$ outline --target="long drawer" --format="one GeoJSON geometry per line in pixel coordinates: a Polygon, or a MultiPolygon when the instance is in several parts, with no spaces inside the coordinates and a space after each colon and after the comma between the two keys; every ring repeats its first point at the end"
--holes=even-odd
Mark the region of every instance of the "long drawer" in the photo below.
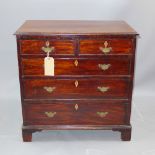
{"type": "Polygon", "coordinates": [[[128,98],[128,94],[129,88],[130,79],[128,78],[83,78],[77,79],[79,78],[65,79],[58,79],[51,78],[47,79],[24,79],[23,82],[24,98],[27,99],[44,99],[65,98],[113,98],[128,98]]]}
{"type": "Polygon", "coordinates": [[[125,124],[125,118],[126,104],[120,101],[111,102],[107,101],[102,101],[92,102],[88,100],[86,103],[79,102],[68,104],[62,102],[56,103],[52,102],[48,104],[45,102],[44,104],[40,104],[35,102],[32,103],[34,104],[24,104],[24,114],[25,124],[34,125],[83,125],[81,124],[88,125],[118,125],[125,124]]]}
{"type": "MultiPolygon", "coordinates": [[[[130,73],[130,62],[131,58],[127,56],[121,56],[117,57],[107,57],[98,59],[96,58],[91,59],[86,58],[76,59],[55,58],[54,63],[55,67],[54,70],[54,74],[57,75],[129,75],[130,73]]],[[[44,75],[44,58],[23,58],[22,61],[22,69],[23,75],[42,76],[44,75]]]]}

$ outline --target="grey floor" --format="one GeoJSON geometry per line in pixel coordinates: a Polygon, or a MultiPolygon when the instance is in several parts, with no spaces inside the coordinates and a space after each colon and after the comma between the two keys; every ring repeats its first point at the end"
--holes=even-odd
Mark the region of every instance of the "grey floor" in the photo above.
{"type": "Polygon", "coordinates": [[[155,98],[151,97],[134,97],[131,122],[133,127],[132,137],[132,141],[128,142],[122,142],[120,139],[120,132],[104,131],[45,131],[38,133],[33,134],[33,143],[23,143],[21,136],[21,126],[22,122],[21,113],[20,101],[18,99],[10,100],[1,100],[0,109],[0,155],[22,155],[26,154],[31,155],[89,155],[155,155],[155,102],[154,103],[155,98]]]}

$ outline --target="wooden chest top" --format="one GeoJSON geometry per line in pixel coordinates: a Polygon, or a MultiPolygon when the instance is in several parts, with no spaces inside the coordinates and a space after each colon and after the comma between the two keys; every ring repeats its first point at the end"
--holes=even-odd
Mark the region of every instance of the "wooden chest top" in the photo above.
{"type": "Polygon", "coordinates": [[[100,34],[105,35],[105,34],[110,35],[120,35],[137,34],[137,32],[129,26],[126,22],[122,21],[94,21],[66,20],[28,20],[17,30],[15,34],[18,35],[51,35],[55,34],[59,35],[66,34],[72,35],[79,34],[92,34],[96,35],[100,34]]]}

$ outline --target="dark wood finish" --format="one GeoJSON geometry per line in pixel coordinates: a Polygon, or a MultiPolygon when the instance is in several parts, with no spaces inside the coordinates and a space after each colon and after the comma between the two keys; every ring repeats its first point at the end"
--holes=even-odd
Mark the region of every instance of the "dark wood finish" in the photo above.
{"type": "Polygon", "coordinates": [[[122,21],[92,21],[68,20],[43,20],[28,20],[17,30],[15,34],[18,35],[38,35],[42,36],[43,35],[63,35],[61,34],[69,35],[85,34],[84,35],[90,34],[94,35],[94,34],[98,35],[102,34],[113,35],[133,35],[137,34],[137,32],[129,26],[126,22],[122,21]]]}
{"type": "Polygon", "coordinates": [[[121,132],[121,139],[128,142],[131,138],[131,129],[130,120],[134,72],[135,53],[136,45],[136,39],[137,33],[128,25],[122,21],[26,21],[21,28],[16,31],[19,71],[19,75],[21,95],[23,122],[22,135],[23,133],[23,141],[28,142],[32,141],[32,133],[37,131],[48,130],[111,130],[121,132]],[[42,51],[42,47],[45,46],[46,41],[50,41],[50,46],[54,46],[55,50],[50,54],[55,60],[55,76],[44,76],[43,61],[46,54],[42,51]],[[108,47],[112,47],[112,49],[109,53],[105,54],[98,49],[104,46],[104,41],[108,41],[108,47]],[[98,66],[98,64],[112,64],[108,70],[102,70],[98,66]],[[111,87],[104,93],[98,90],[97,86],[106,87],[111,87]],[[47,92],[43,87],[56,87],[52,93],[47,92]],[[53,118],[49,118],[45,112],[54,112],[55,110],[56,114],[53,118]],[[95,112],[108,112],[106,116],[102,118],[95,112]],[[78,59],[78,66],[75,66],[74,61],[78,59]],[[78,87],[75,86],[76,79],[78,82],[78,87]],[[74,108],[77,103],[78,109],[74,108]]]}
{"type": "Polygon", "coordinates": [[[121,133],[121,137],[122,141],[130,141],[131,139],[131,126],[127,127],[129,128],[113,128],[113,131],[119,131],[121,133]]]}
{"type": "MultiPolygon", "coordinates": [[[[130,64],[131,58],[129,57],[120,56],[118,57],[109,57],[96,59],[80,58],[75,59],[69,58],[71,59],[59,58],[55,58],[54,62],[55,66],[55,75],[63,75],[67,76],[74,75],[125,75],[130,75],[130,64]],[[103,70],[98,66],[101,64],[110,65],[110,66],[107,70],[103,70]],[[75,61],[78,61],[78,65],[76,67],[75,65],[75,61]]],[[[22,67],[23,75],[32,76],[43,76],[44,74],[44,59],[42,58],[23,58],[22,61],[22,67]]]]}
{"type": "Polygon", "coordinates": [[[26,130],[22,129],[22,133],[23,141],[26,142],[31,142],[32,140],[32,133],[34,133],[30,130],[26,130]]]}
{"type": "Polygon", "coordinates": [[[121,139],[124,141],[130,141],[131,139],[131,129],[123,129],[125,130],[121,130],[121,139]]]}
{"type": "Polygon", "coordinates": [[[46,79],[42,80],[38,79],[33,80],[27,79],[23,81],[24,93],[24,98],[27,99],[52,99],[57,98],[61,99],[66,98],[64,99],[71,98],[112,98],[110,97],[117,98],[128,98],[129,80],[128,78],[112,78],[114,79],[106,78],[96,78],[86,79],[88,78],[79,79],[75,78],[77,79],[46,79]],[[107,91],[103,92],[102,92],[97,88],[99,87],[109,87],[107,91]],[[54,92],[49,92],[43,87],[54,87],[56,88],[52,91],[54,92]],[[77,81],[78,81],[78,85],[76,88],[75,83],[77,81]]]}
{"type": "Polygon", "coordinates": [[[105,40],[106,41],[108,42],[108,46],[106,47],[111,47],[112,49],[108,54],[107,52],[108,56],[110,54],[132,54],[133,50],[132,50],[133,48],[132,39],[124,39],[112,38],[108,39],[104,38],[103,39],[95,40],[81,40],[80,43],[80,52],[81,56],[83,54],[104,54],[100,49],[100,47],[105,47],[104,44],[105,40]]]}
{"type": "Polygon", "coordinates": [[[43,131],[40,129],[24,129],[24,126],[22,129],[22,133],[23,141],[26,142],[31,142],[32,140],[32,133],[39,131],[43,131]]]}
{"type": "Polygon", "coordinates": [[[131,139],[131,125],[103,125],[105,126],[101,125],[27,125],[22,127],[23,137],[23,141],[26,142],[31,142],[32,140],[32,136],[31,138],[33,132],[36,132],[44,130],[109,130],[118,131],[118,127],[121,134],[121,139],[124,141],[130,141],[131,139]],[[124,139],[122,137],[122,131],[125,134],[126,131],[126,137],[128,134],[128,138],[124,139]],[[26,134],[26,133],[31,134],[31,135],[27,135],[30,136],[28,139],[26,134]]]}
{"type": "Polygon", "coordinates": [[[123,103],[105,103],[97,102],[90,104],[88,100],[88,103],[84,104],[83,103],[75,104],[69,104],[59,103],[53,104],[55,103],[49,104],[41,104],[43,105],[37,104],[24,104],[25,114],[25,126],[26,124],[33,125],[51,125],[49,124],[58,125],[66,125],[64,124],[73,125],[84,125],[88,124],[89,125],[113,125],[118,124],[116,125],[121,125],[125,124],[125,106],[127,106],[123,103]],[[44,112],[56,112],[56,114],[52,118],[47,116],[44,112]],[[108,113],[105,117],[101,117],[96,113],[98,112],[108,112],[108,113]],[[78,109],[76,110],[74,105],[78,105],[78,109]]]}
{"type": "MultiPolygon", "coordinates": [[[[46,55],[48,53],[45,53],[42,49],[42,47],[46,47],[46,40],[21,40],[20,42],[21,54],[42,54],[46,55]]],[[[53,41],[49,41],[50,47],[54,47],[54,51],[52,51],[52,54],[57,55],[65,55],[69,54],[74,55],[74,41],[72,40],[51,40],[53,41]]]]}
{"type": "Polygon", "coordinates": [[[23,129],[26,130],[32,130],[33,128],[34,132],[36,129],[36,131],[38,130],[42,131],[40,130],[108,130],[119,131],[117,130],[119,127],[119,130],[124,129],[130,129],[131,127],[131,125],[103,125],[105,126],[101,125],[26,125],[24,126],[23,124],[23,129]]]}

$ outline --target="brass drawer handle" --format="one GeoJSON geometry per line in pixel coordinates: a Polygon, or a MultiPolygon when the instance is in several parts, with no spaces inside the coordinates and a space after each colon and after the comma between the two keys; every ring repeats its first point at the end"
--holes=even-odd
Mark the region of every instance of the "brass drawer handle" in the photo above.
{"type": "Polygon", "coordinates": [[[107,116],[108,112],[96,112],[96,114],[100,116],[102,118],[107,116]]]}
{"type": "Polygon", "coordinates": [[[108,42],[106,40],[104,43],[104,47],[99,47],[100,50],[105,54],[109,53],[112,49],[112,47],[108,47],[108,42]]]}
{"type": "Polygon", "coordinates": [[[74,64],[77,68],[78,64],[78,60],[75,60],[74,63],[74,64]]]}
{"type": "Polygon", "coordinates": [[[75,110],[77,111],[79,107],[78,108],[78,104],[75,104],[75,110]]]}
{"type": "Polygon", "coordinates": [[[75,84],[75,87],[78,87],[78,83],[79,84],[77,80],[76,80],[74,84],[75,84]]]}
{"type": "Polygon", "coordinates": [[[49,87],[45,86],[43,87],[44,89],[45,90],[50,93],[51,93],[57,88],[55,87],[49,87]]]}
{"type": "Polygon", "coordinates": [[[54,49],[54,47],[52,47],[48,46],[50,45],[49,41],[46,41],[45,43],[45,47],[42,47],[42,50],[46,53],[47,53],[48,56],[49,54],[49,53],[53,51],[54,49]]]}
{"type": "Polygon", "coordinates": [[[56,114],[56,112],[45,112],[45,115],[48,117],[53,118],[56,114]]]}
{"type": "Polygon", "coordinates": [[[103,93],[108,91],[110,88],[111,87],[102,87],[98,86],[97,89],[103,93]]]}
{"type": "Polygon", "coordinates": [[[98,66],[101,70],[105,70],[104,71],[109,69],[111,66],[111,64],[98,64],[98,66]]]}

